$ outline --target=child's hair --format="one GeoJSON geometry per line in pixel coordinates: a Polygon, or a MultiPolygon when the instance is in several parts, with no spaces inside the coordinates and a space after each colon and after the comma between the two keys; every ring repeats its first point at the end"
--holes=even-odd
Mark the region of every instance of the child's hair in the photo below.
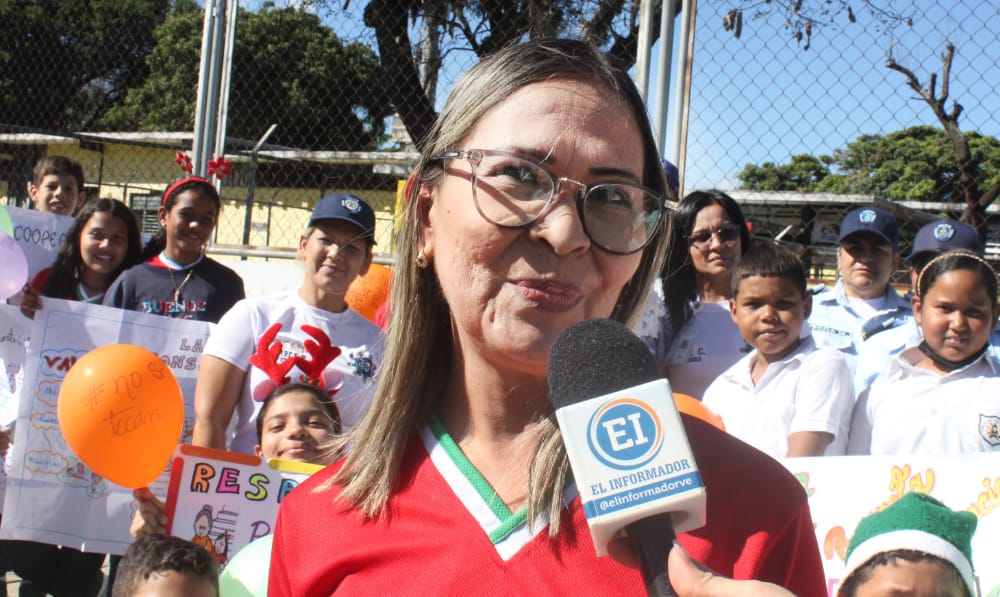
{"type": "Polygon", "coordinates": [[[961,574],[953,564],[942,558],[919,550],[903,549],[898,549],[879,553],[847,577],[838,588],[838,597],[855,597],[859,588],[871,579],[877,567],[888,565],[893,565],[899,561],[914,563],[929,561],[937,562],[944,565],[957,584],[962,587],[965,597],[972,597],[969,593],[961,574]]]}
{"type": "Polygon", "coordinates": [[[298,383],[290,383],[277,386],[264,400],[256,418],[256,425],[257,441],[259,445],[262,440],[263,427],[267,412],[276,399],[291,392],[300,391],[308,393],[317,404],[321,405],[333,424],[334,433],[340,434],[342,430],[341,418],[334,402],[324,389],[312,384],[298,383]]]}
{"type": "Polygon", "coordinates": [[[218,565],[215,558],[204,548],[189,541],[173,536],[168,536],[154,533],[142,536],[129,546],[119,567],[113,588],[112,597],[131,597],[141,584],[157,573],[172,571],[206,577],[211,583],[217,596],[219,592],[218,565]]]}
{"type": "Polygon", "coordinates": [[[112,281],[122,272],[141,261],[141,237],[135,216],[125,204],[115,199],[100,198],[88,202],[83,205],[70,226],[61,244],[47,280],[41,291],[42,296],[62,298],[72,295],[81,277],[82,258],[80,248],[80,241],[83,230],[93,215],[98,212],[108,213],[113,217],[120,219],[125,225],[128,237],[128,245],[122,262],[113,273],[112,281]]]}
{"type": "Polygon", "coordinates": [[[996,273],[986,260],[972,252],[964,250],[954,250],[942,253],[929,261],[920,271],[916,284],[915,293],[922,301],[931,287],[935,284],[938,277],[947,272],[955,270],[966,270],[976,272],[992,300],[993,304],[997,303],[1000,284],[996,273]]]}
{"type": "Polygon", "coordinates": [[[786,278],[794,283],[802,295],[806,295],[807,278],[804,266],[799,258],[789,250],[773,242],[761,240],[753,244],[742,256],[735,270],[732,280],[732,292],[735,297],[738,293],[738,288],[741,281],[754,276],[786,278]]]}
{"type": "MultiPolygon", "coordinates": [[[[180,194],[186,191],[196,189],[200,190],[208,195],[210,199],[214,202],[217,215],[221,207],[220,197],[217,190],[210,181],[204,178],[195,176],[186,176],[172,182],[165,190],[160,204],[168,213],[172,210],[180,194]]],[[[147,243],[142,252],[142,261],[147,260],[160,253],[166,246],[165,230],[161,228],[147,243]]]]}
{"type": "Polygon", "coordinates": [[[40,158],[35,164],[32,171],[32,181],[35,186],[39,185],[44,177],[48,175],[68,175],[72,176],[76,179],[79,191],[84,191],[84,175],[82,165],[75,160],[59,155],[52,155],[40,158]]]}

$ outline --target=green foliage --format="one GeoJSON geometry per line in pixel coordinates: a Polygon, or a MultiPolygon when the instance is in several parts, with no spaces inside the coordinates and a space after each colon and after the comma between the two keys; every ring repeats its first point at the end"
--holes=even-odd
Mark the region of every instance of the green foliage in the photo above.
{"type": "Polygon", "coordinates": [[[4,25],[4,33],[0,39],[0,112],[7,123],[53,130],[85,130],[111,106],[122,98],[129,87],[140,83],[148,73],[144,59],[153,45],[152,32],[170,10],[170,0],[92,0],[85,2],[58,0],[0,0],[0,20],[4,25]]]}
{"type": "MultiPolygon", "coordinates": [[[[789,164],[777,165],[769,162],[759,165],[748,164],[738,175],[744,189],[843,193],[876,195],[895,200],[912,200],[942,202],[965,202],[958,184],[959,175],[952,143],[944,131],[930,126],[916,126],[884,135],[862,135],[842,149],[836,149],[833,156],[795,155],[789,164]]],[[[969,131],[965,135],[973,155],[979,163],[978,188],[982,193],[1000,178],[1000,140],[969,131]]]]}
{"type": "MultiPolygon", "coordinates": [[[[229,108],[228,136],[252,140],[258,138],[273,122],[279,125],[269,142],[308,149],[321,149],[336,145],[338,149],[374,149],[384,132],[384,119],[392,111],[385,94],[378,61],[371,49],[359,43],[343,44],[315,15],[289,9],[264,8],[256,13],[241,11],[238,15],[229,108]]],[[[199,13],[186,13],[171,18],[156,31],[157,45],[149,57],[150,76],[143,85],[131,90],[123,106],[112,111],[103,122],[106,127],[121,130],[189,130],[193,128],[198,77],[202,19],[199,13]]]]}

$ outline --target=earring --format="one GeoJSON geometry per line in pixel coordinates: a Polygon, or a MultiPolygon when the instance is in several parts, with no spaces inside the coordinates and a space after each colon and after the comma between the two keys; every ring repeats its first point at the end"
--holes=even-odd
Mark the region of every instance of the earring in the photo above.
{"type": "Polygon", "coordinates": [[[415,263],[418,269],[425,269],[429,266],[429,261],[422,251],[419,251],[417,256],[415,260],[415,263]]]}

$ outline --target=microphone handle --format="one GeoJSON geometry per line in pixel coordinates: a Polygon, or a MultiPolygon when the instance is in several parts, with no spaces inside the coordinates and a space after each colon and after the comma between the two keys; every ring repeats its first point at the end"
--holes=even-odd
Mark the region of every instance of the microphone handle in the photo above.
{"type": "Polygon", "coordinates": [[[669,582],[667,570],[667,556],[672,548],[675,537],[671,514],[667,512],[644,518],[626,526],[628,536],[639,561],[648,597],[677,597],[669,582]]]}

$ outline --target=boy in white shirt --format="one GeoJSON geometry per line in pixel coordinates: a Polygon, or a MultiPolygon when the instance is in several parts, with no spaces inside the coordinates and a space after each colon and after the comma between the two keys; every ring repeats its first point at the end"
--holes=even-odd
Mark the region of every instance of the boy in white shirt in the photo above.
{"type": "Polygon", "coordinates": [[[811,310],[811,298],[806,289],[806,274],[801,262],[787,250],[771,243],[760,242],[746,253],[735,271],[730,311],[745,341],[754,347],[753,351],[722,374],[710,385],[704,396],[706,406],[721,416],[728,432],[774,457],[835,455],[844,454],[853,404],[853,386],[850,370],[842,354],[831,348],[818,349],[804,324],[811,310]]]}

